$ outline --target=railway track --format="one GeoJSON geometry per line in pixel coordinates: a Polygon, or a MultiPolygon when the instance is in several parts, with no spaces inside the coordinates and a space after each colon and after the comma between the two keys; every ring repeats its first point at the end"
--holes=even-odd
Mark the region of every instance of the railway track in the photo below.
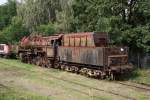
{"type": "Polygon", "coordinates": [[[134,98],[127,96],[117,93],[113,92],[114,91],[109,91],[98,88],[90,86],[76,82],[71,81],[64,79],[53,76],[49,76],[58,80],[64,81],[72,84],[80,86],[91,89],[101,92],[103,92],[111,94],[122,97],[128,99],[132,100],[136,100],[136,98],[134,98]]]}
{"type": "MultiPolygon", "coordinates": [[[[97,91],[106,93],[121,97],[126,98],[124,99],[134,100],[138,100],[135,98],[131,97],[118,93],[111,91],[109,91],[98,88],[87,85],[72,81],[61,78],[59,78],[55,76],[50,75],[50,77],[55,79],[69,83],[77,86],[81,86],[88,89],[96,90],[97,91]]],[[[72,90],[86,95],[89,95],[89,93],[85,92],[75,89],[71,88],[72,90]]],[[[16,67],[16,66],[4,63],[5,62],[0,62],[1,63],[8,66],[16,67]]],[[[102,97],[96,96],[92,96],[95,98],[100,98],[102,97]]],[[[121,84],[120,82],[119,84],[121,84]]],[[[61,85],[60,83],[59,85],[61,85]]]]}
{"type": "MultiPolygon", "coordinates": [[[[150,84],[140,83],[138,84],[144,85],[150,87],[150,84]]],[[[136,82],[135,81],[135,83],[136,83],[136,82]]]]}
{"type": "Polygon", "coordinates": [[[145,84],[141,84],[133,82],[127,82],[129,83],[123,82],[114,82],[118,84],[119,84],[130,87],[140,89],[141,90],[150,92],[150,88],[149,85],[145,84]],[[144,85],[142,86],[137,86],[139,85],[144,85]],[[136,84],[138,85],[135,85],[136,84]],[[146,87],[147,87],[147,88],[146,89],[146,87]]]}
{"type": "Polygon", "coordinates": [[[11,89],[6,86],[2,84],[0,84],[0,88],[2,88],[11,89]]]}

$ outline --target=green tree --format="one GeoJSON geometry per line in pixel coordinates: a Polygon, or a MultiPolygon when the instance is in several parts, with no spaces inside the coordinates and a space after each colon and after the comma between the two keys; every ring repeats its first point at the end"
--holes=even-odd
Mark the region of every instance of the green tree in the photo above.
{"type": "Polygon", "coordinates": [[[59,0],[26,0],[22,2],[18,5],[18,11],[17,9],[18,15],[21,19],[22,17],[23,23],[30,31],[31,32],[37,31],[36,30],[36,26],[40,25],[41,24],[49,24],[47,23],[55,21],[56,17],[56,12],[54,12],[58,9],[59,11],[59,0]]]}
{"type": "Polygon", "coordinates": [[[36,27],[36,29],[38,33],[39,34],[47,36],[54,34],[56,32],[55,29],[54,24],[50,23],[46,25],[44,24],[45,25],[40,25],[36,27]]]}
{"type": "Polygon", "coordinates": [[[17,14],[16,11],[16,2],[13,0],[8,0],[8,2],[6,4],[2,5],[0,5],[0,30],[4,29],[3,28],[8,26],[11,22],[12,17],[16,15],[17,14]]]}
{"type": "Polygon", "coordinates": [[[57,30],[57,32],[67,32],[74,31],[74,28],[73,30],[72,26],[74,19],[72,6],[74,2],[74,0],[61,0],[59,1],[60,5],[60,10],[56,12],[56,18],[55,27],[57,30]]]}
{"type": "Polygon", "coordinates": [[[11,24],[7,27],[3,29],[4,30],[0,32],[0,36],[2,36],[0,40],[1,43],[15,44],[19,42],[20,41],[22,37],[29,35],[29,33],[26,28],[23,27],[21,19],[17,18],[19,17],[14,17],[12,20],[11,24]]]}

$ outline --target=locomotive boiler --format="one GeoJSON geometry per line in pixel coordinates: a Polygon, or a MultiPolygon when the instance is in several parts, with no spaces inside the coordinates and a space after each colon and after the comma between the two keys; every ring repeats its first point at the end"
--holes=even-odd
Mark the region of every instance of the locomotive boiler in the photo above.
{"type": "Polygon", "coordinates": [[[42,66],[49,67],[60,68],[58,69],[65,70],[71,72],[78,73],[91,77],[99,78],[102,79],[107,78],[114,79],[122,74],[127,74],[132,68],[128,63],[128,47],[118,47],[109,45],[109,38],[108,33],[102,32],[85,32],[81,33],[78,33],[62,34],[51,36],[45,37],[39,36],[27,37],[23,38],[20,44],[19,49],[19,54],[22,61],[27,63],[31,63],[42,66]]]}

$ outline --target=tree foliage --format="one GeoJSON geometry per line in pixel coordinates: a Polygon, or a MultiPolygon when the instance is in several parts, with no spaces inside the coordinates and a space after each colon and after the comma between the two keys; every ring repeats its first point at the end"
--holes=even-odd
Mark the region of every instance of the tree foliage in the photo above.
{"type": "Polygon", "coordinates": [[[74,29],[72,27],[73,22],[74,18],[73,14],[73,10],[72,6],[74,2],[74,0],[59,0],[60,8],[60,10],[56,12],[56,19],[55,26],[57,30],[57,32],[67,32],[74,31],[74,29]]]}
{"type": "Polygon", "coordinates": [[[46,25],[45,24],[37,26],[36,29],[38,34],[42,35],[47,36],[54,34],[56,31],[54,25],[55,24],[50,23],[46,25]]]}
{"type": "Polygon", "coordinates": [[[15,17],[13,17],[13,18],[10,25],[7,27],[3,29],[4,30],[0,32],[0,39],[1,37],[0,41],[1,43],[14,44],[15,44],[20,41],[20,39],[26,35],[26,36],[30,34],[29,33],[26,28],[23,27],[22,22],[19,18],[15,17]]]}
{"type": "Polygon", "coordinates": [[[56,17],[56,12],[54,11],[59,10],[59,0],[26,0],[24,1],[18,5],[18,15],[21,19],[22,17],[23,23],[30,31],[31,32],[37,31],[36,30],[36,26],[40,25],[41,24],[49,24],[47,23],[55,21],[56,17]]]}
{"type": "Polygon", "coordinates": [[[3,28],[8,26],[11,22],[12,17],[16,15],[17,14],[16,11],[16,2],[12,0],[8,0],[8,1],[5,5],[1,5],[0,8],[0,30],[4,29],[3,28]]]}

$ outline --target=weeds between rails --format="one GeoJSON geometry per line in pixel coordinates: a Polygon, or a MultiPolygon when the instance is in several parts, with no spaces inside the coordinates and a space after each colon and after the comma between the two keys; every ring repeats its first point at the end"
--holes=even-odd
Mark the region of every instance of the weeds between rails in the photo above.
{"type": "MultiPolygon", "coordinates": [[[[71,81],[64,79],[60,78],[50,75],[50,77],[51,77],[58,80],[70,83],[76,85],[91,89],[103,92],[111,94],[122,97],[127,99],[136,100],[135,98],[130,97],[117,93],[111,92],[113,91],[108,91],[94,87],[93,87],[83,84],[76,82],[71,81]]],[[[150,89],[140,87],[126,84],[125,83],[117,82],[115,83],[123,85],[136,88],[147,91],[150,91],[150,89]]],[[[79,92],[86,95],[90,95],[88,93],[80,91],[81,90],[71,89],[77,92],[79,92]]],[[[12,65],[1,62],[0,63],[1,63],[5,65],[12,66],[13,67],[12,65]]],[[[92,97],[96,98],[100,98],[101,97],[95,96],[92,97]]],[[[15,67],[17,66],[13,66],[15,67]]]]}

